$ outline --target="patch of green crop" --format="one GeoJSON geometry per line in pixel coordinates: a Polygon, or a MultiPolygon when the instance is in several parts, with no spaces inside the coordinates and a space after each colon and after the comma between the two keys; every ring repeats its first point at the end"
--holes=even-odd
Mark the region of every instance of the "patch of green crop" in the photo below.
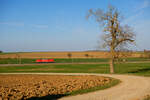
{"type": "MultiPolygon", "coordinates": [[[[0,73],[19,72],[17,73],[24,72],[43,72],[60,73],[109,73],[109,64],[51,64],[47,65],[34,65],[18,66],[0,66],[0,73]]],[[[118,64],[115,64],[115,73],[118,74],[128,74],[144,76],[150,76],[150,63],[122,63],[118,64]]]]}

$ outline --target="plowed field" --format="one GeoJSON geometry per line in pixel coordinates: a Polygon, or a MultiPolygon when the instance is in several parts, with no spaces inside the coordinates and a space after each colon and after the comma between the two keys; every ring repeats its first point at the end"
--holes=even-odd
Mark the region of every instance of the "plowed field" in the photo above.
{"type": "Polygon", "coordinates": [[[65,94],[69,92],[76,91],[82,89],[86,89],[97,86],[102,86],[105,84],[110,82],[111,80],[110,78],[98,76],[93,76],[89,75],[85,76],[75,76],[57,75],[0,75],[0,99],[13,100],[23,99],[27,99],[35,97],[43,97],[49,95],[61,95],[65,94]]]}
{"type": "MultiPolygon", "coordinates": [[[[94,52],[90,51],[86,52],[87,51],[82,52],[83,51],[79,52],[34,52],[18,53],[4,53],[0,54],[0,58],[19,58],[17,57],[24,58],[69,58],[68,55],[69,54],[71,54],[70,58],[110,58],[110,53],[105,51],[96,52],[95,50],[95,52],[93,51],[94,52]]],[[[128,53],[123,53],[124,56],[122,57],[141,57],[141,53],[135,52],[130,53],[132,52],[130,52],[126,52],[128,53]]]]}

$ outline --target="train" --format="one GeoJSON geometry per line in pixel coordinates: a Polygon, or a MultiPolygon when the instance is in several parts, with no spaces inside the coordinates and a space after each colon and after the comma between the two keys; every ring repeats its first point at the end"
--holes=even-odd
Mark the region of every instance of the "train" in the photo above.
{"type": "Polygon", "coordinates": [[[54,59],[36,59],[36,63],[55,63],[54,59]]]}

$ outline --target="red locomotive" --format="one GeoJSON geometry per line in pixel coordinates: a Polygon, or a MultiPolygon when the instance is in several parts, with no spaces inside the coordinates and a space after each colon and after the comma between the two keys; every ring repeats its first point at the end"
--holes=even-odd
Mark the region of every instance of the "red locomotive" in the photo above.
{"type": "Polygon", "coordinates": [[[54,63],[55,62],[54,59],[37,59],[36,62],[39,63],[54,63]]]}

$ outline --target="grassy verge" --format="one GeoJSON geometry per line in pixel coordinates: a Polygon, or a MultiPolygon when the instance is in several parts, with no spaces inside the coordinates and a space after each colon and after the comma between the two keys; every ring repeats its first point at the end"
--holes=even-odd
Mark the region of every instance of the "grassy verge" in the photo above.
{"type": "Polygon", "coordinates": [[[48,72],[63,73],[94,73],[92,72],[97,73],[107,73],[109,72],[108,68],[108,64],[92,64],[94,65],[86,64],[72,64],[67,65],[61,64],[63,65],[37,65],[21,66],[0,66],[0,73],[8,73],[19,72],[17,73],[22,72],[48,72]]]}
{"type": "MultiPolygon", "coordinates": [[[[12,73],[16,72],[14,73],[29,72],[34,72],[32,73],[36,72],[41,73],[39,72],[45,73],[43,72],[49,73],[47,72],[56,73],[109,73],[109,64],[91,64],[93,65],[89,64],[70,64],[66,65],[68,64],[53,65],[49,64],[50,65],[37,65],[15,66],[0,66],[0,73],[12,73]]],[[[144,76],[150,76],[150,63],[122,63],[118,64],[115,64],[115,73],[120,74],[130,74],[144,76]]]]}
{"type": "MultiPolygon", "coordinates": [[[[19,64],[20,63],[20,59],[14,58],[0,58],[0,64],[19,64]]],[[[21,59],[21,64],[28,64],[35,63],[36,59],[27,59],[23,58],[25,59],[21,59]]]]}
{"type": "MultiPolygon", "coordinates": [[[[90,59],[86,58],[87,59],[82,58],[68,59],[61,59],[58,58],[54,59],[56,63],[73,63],[71,62],[75,63],[79,63],[84,62],[82,63],[89,62],[108,62],[109,59],[105,58],[91,58],[93,59],[89,58],[90,59]]],[[[20,63],[20,59],[14,58],[1,58],[0,60],[0,64],[19,64],[20,63]]],[[[36,59],[28,59],[22,58],[21,60],[21,64],[32,64],[36,63],[36,59]]]]}

